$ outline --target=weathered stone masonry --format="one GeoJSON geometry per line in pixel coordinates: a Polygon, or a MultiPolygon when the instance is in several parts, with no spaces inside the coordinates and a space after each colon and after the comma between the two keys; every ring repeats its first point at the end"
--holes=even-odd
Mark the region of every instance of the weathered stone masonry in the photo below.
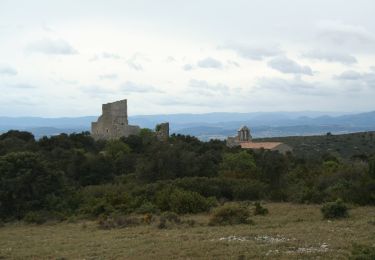
{"type": "Polygon", "coordinates": [[[121,137],[126,137],[130,135],[135,135],[139,133],[141,127],[128,124],[127,105],[127,99],[118,101],[112,103],[102,104],[102,115],[99,117],[97,122],[92,122],[91,129],[91,134],[95,140],[103,139],[106,140],[113,139],[117,139],[121,137]]]}

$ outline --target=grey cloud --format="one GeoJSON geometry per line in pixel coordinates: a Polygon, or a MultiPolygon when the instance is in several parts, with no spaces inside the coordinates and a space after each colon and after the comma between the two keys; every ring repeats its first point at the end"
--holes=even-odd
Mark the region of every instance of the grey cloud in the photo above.
{"type": "Polygon", "coordinates": [[[129,68],[133,69],[137,71],[139,71],[143,70],[143,67],[140,61],[145,62],[149,62],[150,60],[149,58],[144,55],[140,53],[134,53],[131,58],[129,58],[126,62],[129,67],[129,68]]]}
{"type": "Polygon", "coordinates": [[[166,60],[166,62],[174,62],[177,60],[172,56],[168,56],[166,60]]]}
{"type": "Polygon", "coordinates": [[[356,71],[350,70],[346,71],[337,76],[334,76],[333,78],[347,84],[352,84],[353,86],[357,86],[357,88],[363,86],[373,88],[375,88],[375,72],[370,72],[360,73],[356,71]]]}
{"type": "Polygon", "coordinates": [[[184,69],[182,70],[189,71],[193,69],[193,66],[190,64],[185,64],[182,68],[184,69]]]}
{"type": "Polygon", "coordinates": [[[338,62],[344,64],[352,64],[357,63],[357,59],[353,56],[345,53],[339,52],[335,52],[316,50],[312,50],[312,51],[302,54],[302,58],[303,57],[311,59],[323,60],[329,62],[338,62]]]}
{"type": "Polygon", "coordinates": [[[29,84],[25,83],[17,83],[13,84],[6,84],[5,87],[9,89],[23,89],[25,90],[30,89],[34,89],[38,88],[34,85],[29,84]]]}
{"type": "Polygon", "coordinates": [[[128,81],[120,85],[120,91],[124,92],[125,93],[162,93],[164,92],[160,90],[153,86],[149,85],[138,84],[130,81],[128,81]]]}
{"type": "Polygon", "coordinates": [[[332,45],[337,48],[355,51],[375,51],[375,35],[367,30],[363,27],[346,24],[339,21],[322,21],[318,23],[318,31],[319,29],[318,38],[322,40],[327,43],[332,45]]]}
{"type": "Polygon", "coordinates": [[[121,59],[121,56],[115,53],[113,53],[103,52],[101,56],[103,57],[101,58],[108,59],[121,59]]]}
{"type": "Polygon", "coordinates": [[[197,66],[201,68],[210,68],[221,69],[223,66],[221,62],[220,61],[210,57],[207,57],[207,58],[200,60],[197,62],[197,66]]]}
{"type": "Polygon", "coordinates": [[[197,80],[193,79],[189,81],[189,89],[195,93],[201,94],[207,96],[212,96],[218,93],[222,94],[223,95],[228,95],[229,93],[229,87],[223,84],[210,84],[206,81],[202,80],[197,80]]]}
{"type": "Polygon", "coordinates": [[[257,85],[256,90],[268,90],[291,94],[306,95],[318,95],[316,96],[333,94],[318,83],[311,83],[304,81],[298,77],[294,77],[296,78],[289,80],[278,78],[263,78],[259,79],[257,85]]]}
{"type": "Polygon", "coordinates": [[[126,62],[129,67],[129,68],[133,69],[137,71],[139,71],[143,70],[143,69],[142,65],[132,60],[129,60],[126,62]]]}
{"type": "Polygon", "coordinates": [[[274,58],[267,63],[268,66],[283,73],[290,74],[303,74],[312,76],[313,74],[311,69],[309,66],[305,66],[301,65],[294,61],[284,56],[280,56],[282,57],[278,57],[274,58]]]}
{"type": "Polygon", "coordinates": [[[265,58],[272,57],[280,55],[284,53],[279,47],[275,46],[265,46],[247,45],[233,44],[229,44],[219,48],[224,49],[229,49],[235,51],[239,56],[247,59],[258,60],[262,60],[265,58]]]}
{"type": "Polygon", "coordinates": [[[5,66],[4,67],[0,67],[0,74],[13,76],[18,74],[17,70],[11,67],[5,66]]]}
{"type": "Polygon", "coordinates": [[[94,55],[89,61],[97,61],[101,59],[108,59],[119,60],[123,58],[118,54],[116,53],[103,52],[104,53],[94,55]]]}
{"type": "Polygon", "coordinates": [[[32,43],[27,46],[27,50],[31,52],[35,52],[47,54],[52,55],[71,55],[79,53],[66,41],[62,39],[50,40],[52,39],[45,39],[43,40],[37,41],[32,43]]]}
{"type": "Polygon", "coordinates": [[[347,70],[349,71],[345,71],[339,75],[334,77],[335,78],[341,80],[357,80],[361,78],[363,76],[360,73],[352,70],[347,70]]]}
{"type": "Polygon", "coordinates": [[[227,64],[231,66],[240,67],[239,63],[235,61],[229,60],[228,59],[227,64]]]}
{"type": "Polygon", "coordinates": [[[115,90],[110,88],[99,85],[83,85],[85,86],[81,86],[80,89],[91,96],[96,97],[100,97],[104,95],[106,95],[115,94],[116,92],[115,90]]]}
{"type": "Polygon", "coordinates": [[[118,75],[116,74],[101,74],[103,75],[99,75],[99,79],[104,80],[113,80],[118,78],[118,75]]]}

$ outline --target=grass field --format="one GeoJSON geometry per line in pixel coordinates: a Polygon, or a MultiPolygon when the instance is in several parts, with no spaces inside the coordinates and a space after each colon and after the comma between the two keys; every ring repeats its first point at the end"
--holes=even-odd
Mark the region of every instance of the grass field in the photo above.
{"type": "Polygon", "coordinates": [[[350,218],[332,221],[322,220],[319,205],[297,205],[286,203],[270,203],[265,205],[269,210],[269,214],[265,216],[253,216],[254,225],[214,226],[207,226],[209,215],[199,215],[183,216],[183,219],[194,219],[196,224],[192,227],[185,225],[174,225],[164,229],[158,229],[157,223],[145,224],[138,226],[119,229],[104,230],[99,228],[97,222],[81,221],[74,223],[65,222],[52,224],[35,225],[19,223],[13,223],[7,224],[0,228],[0,259],[261,259],[265,258],[290,259],[348,259],[354,243],[370,246],[375,246],[375,207],[352,207],[349,212],[350,218]]]}

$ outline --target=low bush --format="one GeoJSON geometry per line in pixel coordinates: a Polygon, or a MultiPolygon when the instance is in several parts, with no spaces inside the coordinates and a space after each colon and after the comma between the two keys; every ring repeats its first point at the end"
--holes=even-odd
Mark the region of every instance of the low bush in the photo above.
{"type": "Polygon", "coordinates": [[[255,202],[254,216],[255,215],[265,215],[269,213],[268,209],[263,207],[260,203],[261,202],[255,202]]]}
{"type": "Polygon", "coordinates": [[[181,223],[181,219],[180,219],[179,215],[173,212],[164,212],[161,216],[161,218],[165,218],[167,221],[172,222],[177,224],[181,223]]]}
{"type": "Polygon", "coordinates": [[[334,202],[329,202],[324,204],[321,209],[322,214],[325,219],[332,219],[343,218],[348,217],[348,209],[346,205],[344,204],[342,200],[338,200],[334,202]]]}
{"type": "Polygon", "coordinates": [[[63,221],[67,219],[63,214],[58,212],[42,211],[30,211],[24,216],[23,220],[25,223],[42,224],[48,221],[51,222],[59,222],[63,221]]]}
{"type": "Polygon", "coordinates": [[[370,246],[360,245],[355,244],[353,246],[350,258],[352,260],[371,260],[375,259],[375,248],[374,246],[370,246]]]}
{"type": "Polygon", "coordinates": [[[132,216],[112,216],[108,217],[104,217],[100,219],[99,220],[98,222],[99,228],[104,229],[123,228],[127,227],[136,226],[140,224],[141,222],[139,218],[132,216]]]}
{"type": "Polygon", "coordinates": [[[143,203],[140,207],[135,210],[135,213],[141,214],[152,213],[159,213],[159,211],[157,207],[153,204],[149,202],[145,202],[147,203],[143,203]]]}
{"type": "Polygon", "coordinates": [[[27,212],[23,219],[24,222],[31,224],[40,224],[38,225],[45,223],[47,221],[47,217],[43,212],[39,212],[32,211],[32,212],[27,212]]]}
{"type": "Polygon", "coordinates": [[[197,213],[201,212],[208,211],[211,207],[216,205],[216,199],[212,198],[206,198],[200,195],[199,193],[190,191],[168,187],[158,192],[156,196],[156,203],[159,208],[164,211],[172,211],[179,214],[193,213],[197,213]]]}
{"type": "Polygon", "coordinates": [[[245,224],[250,224],[253,222],[248,218],[250,217],[250,213],[248,209],[247,208],[236,203],[228,203],[224,205],[219,207],[214,210],[209,222],[209,225],[224,225],[245,224]]]}

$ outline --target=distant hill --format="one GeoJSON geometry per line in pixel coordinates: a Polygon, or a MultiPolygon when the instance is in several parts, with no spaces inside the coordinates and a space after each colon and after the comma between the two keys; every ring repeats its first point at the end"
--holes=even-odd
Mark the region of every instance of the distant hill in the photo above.
{"type": "MultiPolygon", "coordinates": [[[[371,112],[355,114],[346,114],[332,113],[303,111],[301,112],[267,112],[245,113],[221,113],[189,114],[151,115],[129,116],[129,123],[153,129],[157,123],[170,121],[171,133],[177,133],[196,136],[202,140],[208,140],[213,138],[222,139],[236,134],[238,128],[242,125],[248,125],[251,129],[253,137],[297,136],[312,135],[320,135],[329,132],[336,134],[348,133],[375,130],[375,111],[371,112]]],[[[96,121],[97,116],[86,116],[88,117],[64,118],[17,117],[0,117],[0,133],[12,129],[16,129],[30,131],[38,138],[44,135],[51,135],[63,133],[81,132],[90,130],[91,122],[96,121]]]]}

